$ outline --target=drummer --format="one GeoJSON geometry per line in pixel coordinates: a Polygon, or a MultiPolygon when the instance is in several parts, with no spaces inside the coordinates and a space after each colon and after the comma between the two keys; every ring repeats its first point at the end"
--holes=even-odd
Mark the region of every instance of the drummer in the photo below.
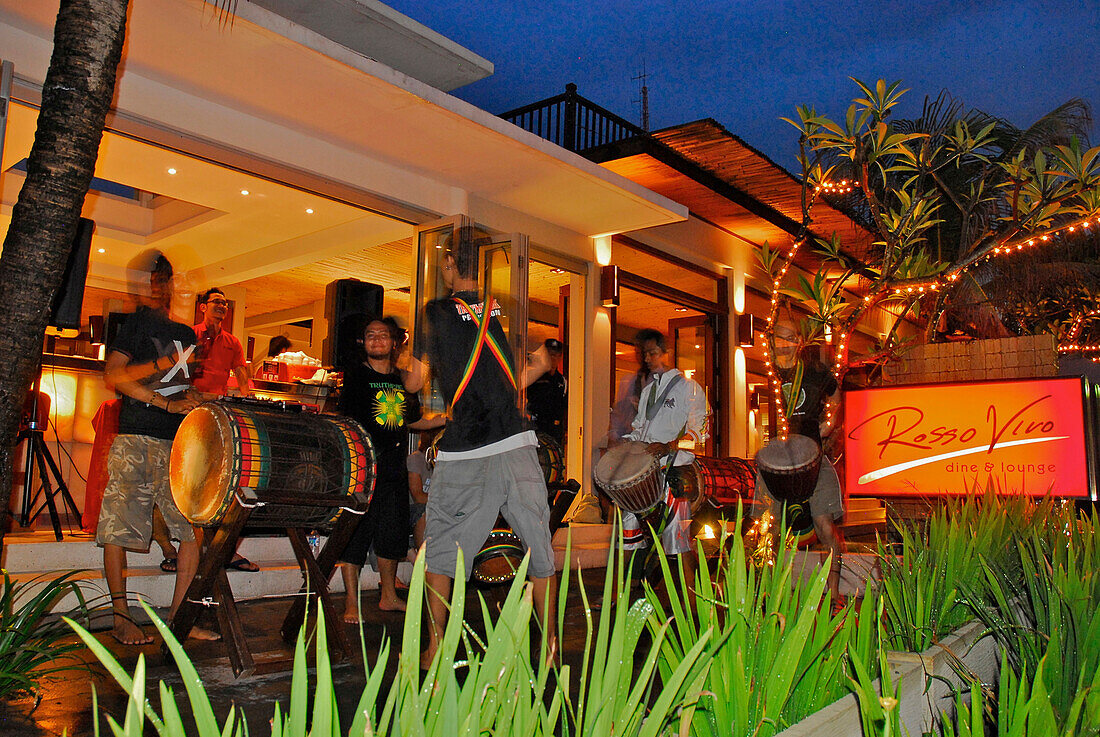
{"type": "MultiPolygon", "coordinates": [[[[129,263],[131,272],[149,274],[144,288],[135,287],[142,305],[125,322],[105,360],[105,382],[123,396],[119,419],[119,432],[112,444],[107,460],[108,482],[104,490],[96,541],[104,549],[104,567],[112,604],[113,618],[111,636],[122,645],[142,645],[153,641],[130,617],[126,587],[126,550],[147,551],[151,539],[154,507],[160,509],[172,536],[180,541],[170,617],[174,616],[197,569],[199,560],[199,546],[192,528],[176,506],[169,487],[168,461],[173,439],[183,416],[199,403],[190,390],[190,365],[196,342],[192,327],[172,320],[168,311],[171,303],[173,269],[166,256],[156,251],[145,251],[129,263]]],[[[199,639],[217,639],[217,634],[195,627],[189,635],[199,639]]]]}
{"type": "MultiPolygon", "coordinates": [[[[639,331],[636,341],[650,378],[641,393],[631,431],[622,439],[647,443],[647,451],[659,458],[666,485],[667,522],[661,536],[662,546],[666,554],[679,556],[686,580],[690,583],[694,580],[695,562],[690,533],[692,500],[686,497],[680,469],[692,464],[695,455],[677,447],[684,437],[701,444],[707,439],[709,410],[703,390],[697,383],[669,365],[666,338],[661,332],[653,329],[639,331]]],[[[649,544],[648,534],[635,514],[624,512],[622,519],[625,550],[642,549],[649,544]]]]}
{"type": "Polygon", "coordinates": [[[409,532],[409,488],[406,461],[408,454],[409,431],[441,427],[446,419],[441,415],[430,418],[422,418],[417,394],[405,389],[402,375],[395,366],[396,351],[404,339],[404,331],[391,316],[370,321],[364,331],[365,361],[348,369],[345,373],[339,403],[341,413],[357,419],[370,436],[376,455],[376,485],[370,506],[360,521],[341,555],[342,573],[346,593],[344,621],[353,624],[360,622],[359,577],[369,549],[373,545],[377,557],[380,580],[379,609],[386,611],[405,611],[405,601],[396,594],[396,572],[398,563],[407,556],[409,532]]]}
{"type": "MultiPolygon", "coordinates": [[[[782,391],[791,408],[789,427],[791,434],[799,434],[810,438],[820,445],[829,438],[821,433],[822,415],[828,402],[835,401],[839,394],[838,382],[820,359],[820,346],[804,343],[795,327],[787,323],[778,323],[775,329],[775,365],[783,382],[782,391]],[[795,378],[800,374],[799,386],[794,386],[795,378]],[[802,371],[797,371],[800,363],[802,371]]],[[[835,521],[845,514],[839,478],[827,455],[823,455],[815,491],[809,501],[814,530],[820,543],[832,553],[832,559],[827,584],[834,602],[840,602],[839,581],[842,562],[842,537],[835,521]]],[[[772,507],[773,517],[782,514],[781,506],[771,495],[764,481],[758,472],[756,479],[757,496],[755,506],[772,507]]]]}
{"type": "MultiPolygon", "coordinates": [[[[230,332],[224,329],[223,323],[229,312],[229,301],[219,287],[212,287],[200,295],[198,305],[204,321],[193,327],[197,340],[197,354],[199,361],[193,373],[192,388],[205,399],[215,399],[226,395],[230,372],[234,375],[241,395],[250,397],[250,372],[240,340],[230,332]]],[[[258,572],[260,567],[236,551],[233,558],[224,566],[228,569],[249,572],[258,572]]],[[[154,519],[154,538],[157,532],[157,525],[154,519]]],[[[163,562],[161,568],[166,568],[163,562]]]]}

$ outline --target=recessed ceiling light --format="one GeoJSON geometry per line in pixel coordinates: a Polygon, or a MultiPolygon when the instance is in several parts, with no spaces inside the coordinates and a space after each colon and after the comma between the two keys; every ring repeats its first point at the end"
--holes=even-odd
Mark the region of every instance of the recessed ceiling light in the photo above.
{"type": "Polygon", "coordinates": [[[177,169],[171,167],[167,169],[167,173],[170,175],[174,175],[177,173],[177,169]]]}
{"type": "Polygon", "coordinates": [[[250,194],[249,190],[245,189],[239,190],[241,195],[247,196],[250,194]]]}
{"type": "Polygon", "coordinates": [[[443,248],[442,245],[435,245],[436,249],[441,249],[443,248]]]}
{"type": "Polygon", "coordinates": [[[677,312],[689,312],[688,308],[682,307],[678,307],[674,309],[677,312]]]}
{"type": "Polygon", "coordinates": [[[97,252],[101,254],[105,253],[105,248],[99,248],[97,252]]]}
{"type": "Polygon", "coordinates": [[[305,212],[308,214],[313,214],[314,212],[313,208],[306,208],[305,212]]]}

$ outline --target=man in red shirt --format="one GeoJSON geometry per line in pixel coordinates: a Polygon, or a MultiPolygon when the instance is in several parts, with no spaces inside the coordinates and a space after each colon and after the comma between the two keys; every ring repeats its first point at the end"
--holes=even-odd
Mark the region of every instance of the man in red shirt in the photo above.
{"type": "MultiPolygon", "coordinates": [[[[240,395],[250,396],[250,369],[245,359],[242,344],[233,334],[223,329],[222,324],[228,314],[229,303],[221,289],[213,286],[199,296],[199,309],[205,320],[194,327],[200,363],[191,385],[209,400],[226,395],[229,375],[231,371],[236,378],[240,395]]],[[[225,567],[254,573],[260,569],[257,565],[237,553],[225,567]]]]}
{"type": "Polygon", "coordinates": [[[225,395],[230,371],[235,375],[241,395],[250,395],[250,371],[245,359],[242,344],[232,333],[222,329],[222,324],[228,313],[229,302],[220,288],[214,287],[201,294],[199,308],[204,318],[203,322],[194,327],[198,342],[198,352],[201,360],[200,369],[192,384],[194,389],[208,395],[221,396],[225,395]]]}

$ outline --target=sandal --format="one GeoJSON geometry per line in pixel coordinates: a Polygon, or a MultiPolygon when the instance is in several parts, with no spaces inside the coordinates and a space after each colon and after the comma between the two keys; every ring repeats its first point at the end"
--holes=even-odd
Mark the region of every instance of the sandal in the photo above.
{"type": "Polygon", "coordinates": [[[162,571],[172,573],[177,571],[177,557],[165,557],[161,562],[159,567],[162,571]]]}
{"type": "Polygon", "coordinates": [[[247,572],[257,572],[261,569],[255,564],[244,557],[240,556],[226,563],[224,567],[228,569],[247,572]]]}

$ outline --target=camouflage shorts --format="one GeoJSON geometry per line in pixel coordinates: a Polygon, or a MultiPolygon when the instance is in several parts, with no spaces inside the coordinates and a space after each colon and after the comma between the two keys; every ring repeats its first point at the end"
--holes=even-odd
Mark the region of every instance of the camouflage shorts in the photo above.
{"type": "Polygon", "coordinates": [[[104,491],[97,533],[97,545],[110,544],[136,550],[148,550],[151,538],[154,505],[159,508],[173,539],[188,542],[195,540],[193,529],[177,508],[172,498],[169,481],[169,460],[172,441],[142,435],[120,434],[113,441],[107,460],[109,480],[104,491]]]}

